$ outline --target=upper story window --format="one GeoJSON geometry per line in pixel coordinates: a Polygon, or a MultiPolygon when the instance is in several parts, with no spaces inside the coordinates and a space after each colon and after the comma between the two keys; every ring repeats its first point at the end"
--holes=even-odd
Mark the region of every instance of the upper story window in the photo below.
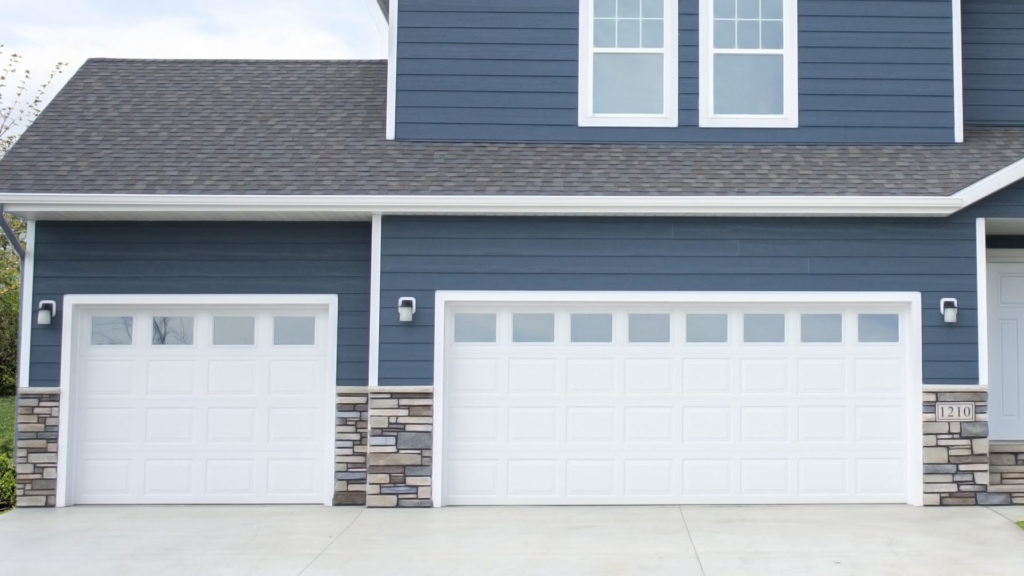
{"type": "Polygon", "coordinates": [[[593,126],[674,127],[678,125],[678,0],[581,0],[580,19],[579,126],[593,126]]]}
{"type": "Polygon", "coordinates": [[[797,0],[701,0],[700,47],[700,126],[711,127],[794,128],[798,126],[797,0]]]}

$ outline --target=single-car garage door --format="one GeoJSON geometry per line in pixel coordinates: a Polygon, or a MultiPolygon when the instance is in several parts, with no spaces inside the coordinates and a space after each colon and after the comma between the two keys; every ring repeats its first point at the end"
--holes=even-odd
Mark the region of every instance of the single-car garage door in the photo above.
{"type": "Polygon", "coordinates": [[[332,471],[334,342],[330,329],[331,308],[327,305],[191,305],[77,307],[74,315],[69,442],[68,503],[87,504],[122,503],[322,503],[327,501],[332,471]]]}
{"type": "Polygon", "coordinates": [[[443,391],[443,500],[445,504],[578,504],[906,502],[908,477],[908,376],[911,372],[907,303],[672,303],[668,304],[454,303],[447,305],[443,391]]]}

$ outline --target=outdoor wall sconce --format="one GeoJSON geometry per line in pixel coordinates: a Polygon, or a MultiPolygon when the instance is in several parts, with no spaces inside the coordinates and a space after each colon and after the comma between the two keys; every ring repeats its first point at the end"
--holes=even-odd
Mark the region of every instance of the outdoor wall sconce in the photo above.
{"type": "Polygon", "coordinates": [[[39,302],[39,305],[37,315],[37,321],[38,325],[45,326],[51,325],[53,319],[57,313],[57,305],[55,301],[51,300],[44,300],[39,302]]]}
{"type": "Polygon", "coordinates": [[[398,301],[398,305],[399,321],[405,323],[409,323],[413,321],[416,310],[416,299],[413,297],[401,297],[398,301]]]}
{"type": "Polygon", "coordinates": [[[955,324],[958,320],[958,301],[954,298],[944,298],[940,300],[940,311],[944,319],[944,322],[948,324],[955,324]]]}

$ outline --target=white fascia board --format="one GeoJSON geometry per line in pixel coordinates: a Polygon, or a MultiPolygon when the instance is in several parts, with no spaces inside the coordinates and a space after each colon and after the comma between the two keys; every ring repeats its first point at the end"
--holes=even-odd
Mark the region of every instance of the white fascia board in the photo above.
{"type": "Polygon", "coordinates": [[[961,201],[964,207],[971,205],[991,195],[1024,178],[1024,158],[976,182],[956,193],[953,197],[961,201]]]}
{"type": "Polygon", "coordinates": [[[17,194],[0,196],[0,200],[11,213],[34,219],[90,219],[105,218],[169,220],[210,219],[228,218],[260,220],[287,219],[371,219],[372,215],[633,215],[656,216],[905,216],[936,217],[948,216],[965,206],[963,197],[915,196],[615,196],[459,195],[443,196],[409,195],[268,196],[264,195],[210,195],[17,194]]]}

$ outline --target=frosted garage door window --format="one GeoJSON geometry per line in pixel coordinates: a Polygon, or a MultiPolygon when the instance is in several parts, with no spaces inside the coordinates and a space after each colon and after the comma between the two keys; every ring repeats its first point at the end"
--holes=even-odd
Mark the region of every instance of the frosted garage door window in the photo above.
{"type": "Polygon", "coordinates": [[[670,316],[667,314],[638,314],[629,314],[629,342],[634,343],[667,343],[670,339],[670,316]]]}
{"type": "Polygon", "coordinates": [[[274,345],[315,345],[315,318],[303,316],[279,316],[274,318],[274,345]]]}
{"type": "Polygon", "coordinates": [[[842,314],[803,314],[801,317],[801,341],[804,343],[838,343],[842,341],[842,314]]]}
{"type": "Polygon", "coordinates": [[[894,343],[899,342],[899,316],[895,314],[860,314],[858,317],[858,338],[861,343],[894,343]]]}
{"type": "Polygon", "coordinates": [[[554,341],[555,314],[533,313],[513,314],[513,343],[550,343],[554,341]]]}
{"type": "Polygon", "coordinates": [[[192,345],[194,341],[194,320],[192,317],[182,316],[175,317],[165,316],[155,316],[153,319],[153,325],[152,344],[156,346],[161,346],[192,345]]]}
{"type": "Polygon", "coordinates": [[[613,324],[613,319],[611,314],[573,314],[571,317],[571,342],[576,343],[608,343],[612,342],[613,324]]]}
{"type": "Polygon", "coordinates": [[[744,314],[744,342],[751,343],[781,343],[785,341],[785,316],[782,314],[744,314]]]}
{"type": "Polygon", "coordinates": [[[728,339],[728,318],[726,314],[688,314],[686,318],[686,337],[688,343],[725,343],[728,339]]]}
{"type": "Polygon", "coordinates": [[[468,313],[456,313],[454,317],[454,341],[458,343],[492,343],[496,341],[496,314],[468,313]]]}
{"type": "Polygon", "coordinates": [[[213,345],[253,345],[255,342],[255,318],[250,316],[219,316],[213,318],[213,345]]]}
{"type": "Polygon", "coordinates": [[[94,316],[91,321],[91,336],[90,341],[92,345],[102,346],[113,345],[131,345],[133,336],[133,316],[94,316]]]}

